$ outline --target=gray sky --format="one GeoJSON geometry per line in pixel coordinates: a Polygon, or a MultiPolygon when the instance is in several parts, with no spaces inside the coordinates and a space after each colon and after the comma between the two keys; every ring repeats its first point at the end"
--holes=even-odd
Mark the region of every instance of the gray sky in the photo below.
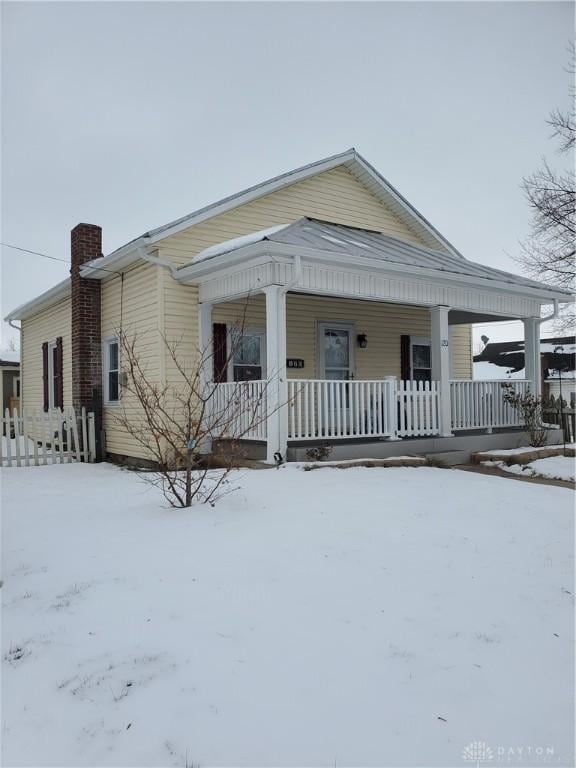
{"type": "MultiPolygon", "coordinates": [[[[568,106],[567,47],[574,25],[574,6],[569,2],[241,3],[51,3],[2,3],[2,241],[69,259],[69,230],[81,220],[103,226],[105,254],[143,232],[228,194],[302,164],[356,146],[467,258],[518,272],[508,254],[518,254],[518,240],[528,233],[529,215],[519,185],[545,155],[557,163],[546,119],[551,109],[568,106]]],[[[2,315],[67,276],[67,265],[2,248],[2,315]]],[[[519,335],[515,324],[484,329],[493,340],[519,335]]],[[[12,331],[3,325],[3,346],[12,331]]]]}

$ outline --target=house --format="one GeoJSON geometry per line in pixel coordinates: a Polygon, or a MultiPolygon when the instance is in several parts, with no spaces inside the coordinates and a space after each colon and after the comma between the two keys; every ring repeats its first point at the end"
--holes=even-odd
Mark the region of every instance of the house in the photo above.
{"type": "MultiPolygon", "coordinates": [[[[482,351],[473,357],[474,369],[474,377],[480,379],[503,378],[505,374],[524,374],[525,365],[524,356],[524,339],[520,340],[486,343],[482,351]]],[[[576,336],[561,336],[545,338],[540,340],[540,366],[543,380],[547,378],[549,374],[559,369],[566,372],[574,371],[576,356],[576,336]]]]}
{"type": "MultiPolygon", "coordinates": [[[[563,397],[567,402],[574,399],[573,395],[576,391],[576,336],[559,336],[540,339],[540,361],[542,394],[558,399],[561,385],[563,397]]],[[[478,380],[488,380],[502,378],[521,379],[525,377],[524,340],[502,342],[487,343],[481,353],[474,356],[473,360],[474,378],[478,380]]]]}
{"type": "Polygon", "coordinates": [[[101,394],[106,452],[111,459],[146,459],[139,444],[116,423],[119,408],[134,414],[138,410],[122,387],[122,366],[118,336],[134,331],[149,376],[162,384],[178,377],[163,340],[179,340],[181,355],[189,361],[198,358],[198,349],[211,351],[202,373],[222,398],[263,396],[264,420],[241,436],[256,456],[298,458],[309,444],[329,441],[341,456],[407,452],[398,439],[412,439],[410,451],[427,450],[433,445],[459,445],[457,435],[519,428],[518,416],[503,402],[500,384],[478,387],[472,376],[471,324],[521,318],[524,324],[527,359],[525,379],[516,386],[540,388],[539,330],[543,307],[573,300],[568,292],[468,260],[357,152],[353,149],[280,175],[143,234],[105,257],[101,251],[101,228],[81,223],[71,231],[71,277],[11,312],[8,319],[22,321],[23,407],[51,409],[66,406],[93,408],[93,393],[101,394]],[[243,344],[233,343],[232,332],[241,321],[243,344]],[[233,356],[221,353],[235,344],[233,356]]]}
{"type": "Polygon", "coordinates": [[[7,409],[11,413],[19,407],[20,389],[20,371],[19,352],[11,350],[0,350],[0,400],[2,408],[2,415],[3,417],[7,409]]]}

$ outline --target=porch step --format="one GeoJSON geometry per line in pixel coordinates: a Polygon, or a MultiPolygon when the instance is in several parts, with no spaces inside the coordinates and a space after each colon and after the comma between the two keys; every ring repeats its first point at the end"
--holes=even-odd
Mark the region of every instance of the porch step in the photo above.
{"type": "Polygon", "coordinates": [[[431,461],[440,463],[445,466],[452,466],[464,464],[469,464],[471,457],[471,451],[467,450],[452,450],[450,451],[446,451],[426,454],[426,458],[431,461]]]}

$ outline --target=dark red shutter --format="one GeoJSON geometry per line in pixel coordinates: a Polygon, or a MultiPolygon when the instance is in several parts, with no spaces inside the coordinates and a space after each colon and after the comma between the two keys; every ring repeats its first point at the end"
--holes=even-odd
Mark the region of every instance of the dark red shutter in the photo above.
{"type": "Polygon", "coordinates": [[[46,413],[49,409],[49,393],[48,370],[48,343],[44,342],[42,345],[43,375],[43,408],[46,413]]]}
{"type": "Polygon", "coordinates": [[[55,385],[55,406],[58,408],[63,408],[63,341],[61,336],[56,339],[56,358],[55,385]]]}
{"type": "Polygon", "coordinates": [[[222,383],[227,381],[227,324],[220,323],[213,323],[213,380],[217,383],[222,383]]]}
{"type": "Polygon", "coordinates": [[[404,381],[410,380],[411,376],[410,344],[410,335],[401,335],[401,379],[404,381]]]}

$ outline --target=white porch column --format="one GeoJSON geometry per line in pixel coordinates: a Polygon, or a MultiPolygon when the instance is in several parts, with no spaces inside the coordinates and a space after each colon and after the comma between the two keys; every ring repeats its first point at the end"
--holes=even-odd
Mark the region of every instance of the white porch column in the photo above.
{"type": "Polygon", "coordinates": [[[541,395],[541,367],[540,344],[540,324],[536,318],[523,318],[524,332],[525,360],[525,377],[530,383],[530,391],[536,396],[541,395]]]}
{"type": "Polygon", "coordinates": [[[443,438],[453,436],[451,428],[451,403],[450,380],[450,356],[448,315],[449,311],[449,306],[435,306],[430,309],[431,323],[431,379],[437,382],[440,388],[439,399],[439,408],[440,434],[443,438]]]}
{"type": "Polygon", "coordinates": [[[286,459],[288,424],[286,358],[286,291],[282,286],[272,285],[263,288],[266,298],[266,344],[267,386],[266,390],[268,414],[267,419],[267,463],[275,463],[275,454],[279,453],[284,461],[286,459]]]}
{"type": "MultiPolygon", "coordinates": [[[[199,377],[200,391],[204,393],[208,392],[207,388],[213,377],[212,320],[212,313],[213,305],[210,303],[200,303],[198,310],[198,328],[199,350],[199,377]]],[[[198,447],[201,454],[207,454],[211,452],[212,448],[212,441],[206,438],[198,447]]],[[[206,406],[209,411],[212,404],[211,399],[206,406]]],[[[205,418],[209,418],[209,413],[205,413],[205,418]]]]}

